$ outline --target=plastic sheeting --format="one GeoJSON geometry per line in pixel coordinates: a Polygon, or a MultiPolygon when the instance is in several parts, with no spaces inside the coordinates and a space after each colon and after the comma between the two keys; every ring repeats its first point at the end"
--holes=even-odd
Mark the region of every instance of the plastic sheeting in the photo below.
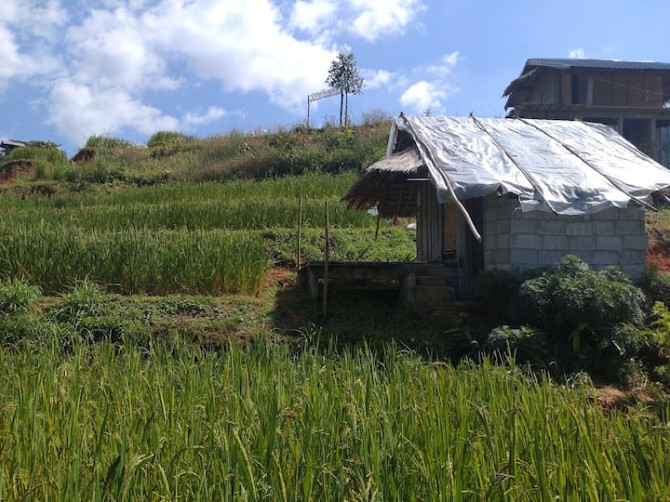
{"type": "Polygon", "coordinates": [[[457,198],[461,200],[496,193],[518,195],[522,211],[543,210],[567,215],[590,214],[612,207],[626,207],[631,200],[645,200],[652,193],[670,186],[670,171],[637,149],[610,127],[599,124],[556,120],[435,117],[410,117],[402,115],[394,121],[393,137],[401,129],[412,135],[438,189],[438,201],[442,203],[452,201],[449,184],[457,198]]]}

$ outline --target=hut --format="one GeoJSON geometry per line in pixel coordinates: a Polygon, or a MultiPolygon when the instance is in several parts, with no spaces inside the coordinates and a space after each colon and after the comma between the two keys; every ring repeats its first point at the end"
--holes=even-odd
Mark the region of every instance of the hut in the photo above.
{"type": "MultiPolygon", "coordinates": [[[[349,208],[364,210],[376,207],[381,216],[417,216],[417,264],[432,264],[429,274],[445,276],[445,286],[453,288],[455,298],[472,297],[473,279],[479,271],[525,269],[554,265],[566,254],[576,254],[596,270],[615,265],[635,279],[644,272],[647,241],[644,216],[651,194],[670,186],[670,171],[641,152],[611,128],[601,124],[572,121],[462,117],[409,117],[401,114],[392,124],[386,157],[369,167],[343,198],[349,208]]],[[[411,289],[415,281],[406,281],[411,289]]]]}

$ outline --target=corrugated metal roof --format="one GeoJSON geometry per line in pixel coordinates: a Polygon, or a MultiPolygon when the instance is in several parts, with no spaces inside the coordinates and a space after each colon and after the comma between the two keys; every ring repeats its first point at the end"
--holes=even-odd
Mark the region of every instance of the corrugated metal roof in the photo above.
{"type": "Polygon", "coordinates": [[[664,63],[649,61],[631,61],[609,60],[568,58],[563,59],[559,58],[535,58],[526,60],[524,71],[525,74],[527,68],[532,67],[572,68],[591,68],[614,69],[645,70],[666,70],[670,71],[670,63],[664,63]]]}

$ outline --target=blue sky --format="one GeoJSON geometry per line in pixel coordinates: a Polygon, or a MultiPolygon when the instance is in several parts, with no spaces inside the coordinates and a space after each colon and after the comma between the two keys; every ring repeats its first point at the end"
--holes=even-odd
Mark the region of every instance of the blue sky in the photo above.
{"type": "MultiPolygon", "coordinates": [[[[0,139],[49,140],[61,144],[70,156],[92,135],[105,135],[142,143],[158,130],[172,130],[205,137],[233,130],[254,131],[291,127],[306,120],[308,94],[324,88],[328,67],[338,52],[353,52],[366,85],[362,94],[351,97],[351,113],[355,123],[372,110],[382,110],[390,115],[431,113],[461,116],[472,112],[481,117],[504,116],[503,89],[519,74],[526,59],[537,57],[577,57],[670,62],[670,2],[664,0],[621,1],[617,0],[513,0],[503,1],[433,0],[2,0],[0,11],[0,139]]],[[[311,105],[312,127],[337,119],[339,98],[330,97],[311,105]]]]}

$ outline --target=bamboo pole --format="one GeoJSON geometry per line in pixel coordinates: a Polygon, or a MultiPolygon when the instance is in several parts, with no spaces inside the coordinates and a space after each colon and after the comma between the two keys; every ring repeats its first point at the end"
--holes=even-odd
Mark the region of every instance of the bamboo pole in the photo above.
{"type": "Polygon", "coordinates": [[[298,219],[298,223],[297,246],[297,258],[296,265],[298,270],[300,270],[302,261],[301,256],[301,250],[302,228],[302,197],[300,197],[299,200],[298,212],[299,210],[298,219]]]}
{"type": "Polygon", "coordinates": [[[325,211],[325,238],[324,261],[323,293],[322,314],[323,319],[325,319],[327,315],[327,302],[328,284],[329,262],[329,224],[328,205],[328,201],[326,200],[324,205],[325,211]]]}

